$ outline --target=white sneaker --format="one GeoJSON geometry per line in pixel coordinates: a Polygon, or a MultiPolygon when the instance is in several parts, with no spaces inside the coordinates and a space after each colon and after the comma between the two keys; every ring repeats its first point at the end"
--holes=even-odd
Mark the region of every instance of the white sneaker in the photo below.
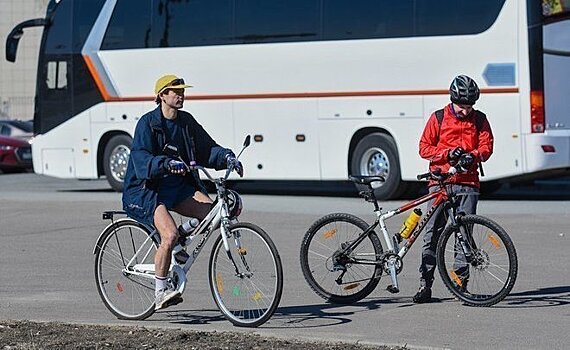
{"type": "Polygon", "coordinates": [[[175,305],[182,302],[181,293],[177,290],[168,289],[164,289],[156,292],[155,303],[155,310],[163,309],[169,306],[175,305]]]}

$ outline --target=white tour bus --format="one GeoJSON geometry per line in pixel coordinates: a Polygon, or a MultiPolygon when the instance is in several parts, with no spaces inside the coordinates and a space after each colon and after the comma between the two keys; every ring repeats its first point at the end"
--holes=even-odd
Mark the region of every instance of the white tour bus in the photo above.
{"type": "Polygon", "coordinates": [[[427,163],[418,156],[418,141],[429,114],[448,103],[448,84],[457,74],[467,74],[477,81],[483,93],[476,107],[486,113],[495,134],[495,154],[485,165],[484,181],[492,187],[500,182],[549,176],[567,171],[570,165],[570,0],[397,0],[204,0],[182,1],[156,0],[51,0],[45,18],[26,21],[14,28],[7,40],[6,58],[13,61],[24,27],[44,26],[39,59],[34,121],[33,162],[36,173],[65,178],[93,179],[105,175],[114,189],[121,189],[135,124],[142,114],[154,108],[153,84],[160,75],[172,73],[182,77],[195,88],[188,89],[185,109],[191,112],[219,144],[237,149],[246,134],[254,135],[254,147],[244,155],[245,180],[328,181],[347,180],[347,175],[385,175],[386,183],[377,190],[381,199],[393,198],[416,186],[415,176],[427,169],[427,163]]]}

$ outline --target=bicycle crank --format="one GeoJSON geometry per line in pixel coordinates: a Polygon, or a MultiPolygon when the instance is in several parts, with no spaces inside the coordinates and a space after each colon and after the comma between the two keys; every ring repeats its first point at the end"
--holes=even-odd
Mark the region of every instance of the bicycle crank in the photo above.
{"type": "Polygon", "coordinates": [[[387,253],[383,258],[383,267],[385,272],[390,275],[392,284],[386,287],[387,291],[391,293],[399,293],[398,281],[397,280],[397,275],[401,272],[403,265],[402,261],[399,255],[392,253],[387,253]]]}

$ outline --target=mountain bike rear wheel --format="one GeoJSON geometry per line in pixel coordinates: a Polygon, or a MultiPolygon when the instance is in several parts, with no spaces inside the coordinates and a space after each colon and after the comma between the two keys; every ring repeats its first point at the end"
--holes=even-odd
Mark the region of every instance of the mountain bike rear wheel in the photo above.
{"type": "Polygon", "coordinates": [[[131,219],[121,219],[108,226],[101,236],[95,248],[95,278],[98,292],[105,306],[119,319],[132,320],[144,320],[154,313],[155,290],[154,283],[154,257],[158,245],[151,233],[145,226],[131,219]],[[143,271],[146,265],[149,271],[143,271]]]}
{"type": "Polygon", "coordinates": [[[375,264],[379,259],[383,251],[381,243],[376,234],[372,231],[351,253],[339,255],[340,250],[356,239],[368,226],[363,220],[351,214],[339,213],[333,213],[319,219],[308,229],[301,244],[300,257],[302,271],[306,280],[313,291],[324,299],[333,303],[348,304],[353,303],[366,297],[374,290],[381,278],[382,267],[375,264]],[[357,259],[361,263],[356,263],[353,259],[357,259]]]}
{"type": "Polygon", "coordinates": [[[221,235],[215,240],[209,263],[209,276],[210,288],[214,299],[219,309],[230,322],[237,326],[248,327],[256,327],[266,322],[274,313],[280,301],[283,287],[283,275],[281,259],[275,246],[268,234],[256,225],[248,223],[237,223],[229,226],[229,233],[228,240],[230,251],[226,252],[221,235]]]}
{"type": "Polygon", "coordinates": [[[517,255],[514,245],[506,232],[495,222],[487,218],[476,215],[467,215],[460,218],[459,225],[465,228],[468,236],[466,242],[471,248],[473,255],[471,262],[467,263],[464,252],[456,237],[456,231],[450,226],[445,229],[438,241],[436,255],[438,268],[442,279],[447,288],[458,298],[465,303],[472,306],[491,306],[503,300],[511,291],[516,280],[518,268],[517,255]]]}

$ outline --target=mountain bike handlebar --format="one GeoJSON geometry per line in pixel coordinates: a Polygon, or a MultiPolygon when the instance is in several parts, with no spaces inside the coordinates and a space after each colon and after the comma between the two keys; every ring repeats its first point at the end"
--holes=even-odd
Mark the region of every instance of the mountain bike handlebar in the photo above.
{"type": "Polygon", "coordinates": [[[437,181],[443,181],[454,175],[458,173],[458,169],[452,166],[451,166],[448,171],[447,173],[442,172],[440,168],[437,168],[433,171],[428,172],[423,174],[417,175],[417,180],[428,179],[434,180],[437,181]]]}

